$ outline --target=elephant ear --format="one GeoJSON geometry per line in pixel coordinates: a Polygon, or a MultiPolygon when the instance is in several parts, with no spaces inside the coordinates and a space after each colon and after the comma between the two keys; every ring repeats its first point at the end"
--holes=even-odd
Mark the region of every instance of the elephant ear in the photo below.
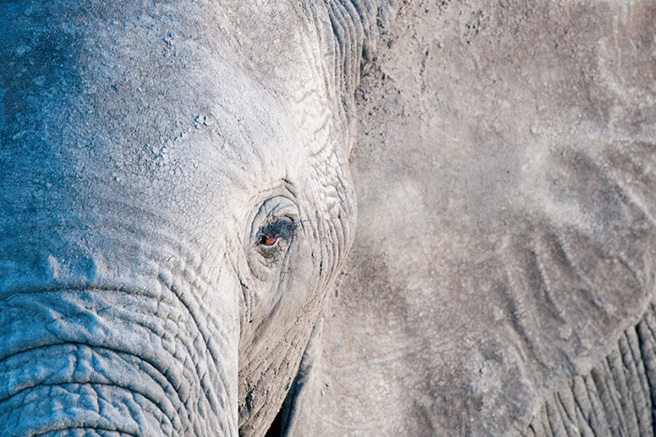
{"type": "MultiPolygon", "coordinates": [[[[646,313],[654,296],[656,188],[656,13],[651,2],[588,2],[514,2],[421,2],[405,7],[380,45],[389,47],[365,72],[358,95],[361,132],[351,160],[358,198],[359,223],[353,249],[306,354],[288,427],[289,435],[511,435],[523,432],[558,390],[598,369],[646,313]]],[[[633,387],[650,390],[654,354],[641,337],[634,349],[624,347],[622,354],[641,354],[645,369],[618,371],[639,376],[633,387]]],[[[579,387],[598,414],[609,408],[602,395],[604,380],[593,380],[599,385],[579,387]]],[[[560,402],[564,414],[580,414],[587,407],[560,402]]]]}

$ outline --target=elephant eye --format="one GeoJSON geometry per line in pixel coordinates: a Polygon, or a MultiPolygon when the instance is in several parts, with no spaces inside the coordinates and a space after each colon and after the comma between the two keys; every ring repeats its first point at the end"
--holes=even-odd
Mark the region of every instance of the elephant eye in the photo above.
{"type": "Polygon", "coordinates": [[[273,246],[278,242],[279,238],[279,237],[275,236],[265,235],[261,235],[260,239],[258,243],[260,245],[266,246],[269,247],[273,246]]]}
{"type": "Polygon", "coordinates": [[[280,219],[269,223],[261,228],[256,239],[256,247],[262,256],[266,258],[273,258],[280,251],[284,250],[292,240],[296,229],[297,223],[289,219],[280,219]]]}
{"type": "Polygon", "coordinates": [[[263,281],[267,281],[275,278],[283,264],[295,239],[300,233],[303,228],[299,209],[292,198],[280,195],[268,199],[260,205],[251,223],[250,232],[246,240],[247,244],[246,249],[248,264],[254,276],[263,281]]]}

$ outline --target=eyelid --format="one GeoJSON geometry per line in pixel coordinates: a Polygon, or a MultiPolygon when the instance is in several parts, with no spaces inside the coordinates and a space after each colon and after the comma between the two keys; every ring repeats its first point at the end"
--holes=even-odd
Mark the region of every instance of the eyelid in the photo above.
{"type": "Polygon", "coordinates": [[[249,234],[246,235],[245,244],[250,270],[259,280],[267,280],[278,271],[292,246],[298,231],[302,229],[300,211],[294,200],[284,196],[276,196],[262,203],[252,220],[249,234]],[[273,244],[264,244],[268,242],[273,244]]]}
{"type": "Polygon", "coordinates": [[[273,247],[277,242],[281,238],[289,242],[293,237],[297,224],[297,223],[290,219],[279,219],[265,225],[258,231],[256,239],[258,245],[269,247],[273,247]],[[263,237],[271,238],[277,241],[269,245],[260,243],[263,237]]]}
{"type": "Polygon", "coordinates": [[[260,231],[265,228],[271,223],[282,220],[297,222],[300,220],[298,206],[290,199],[282,196],[278,196],[269,199],[262,204],[252,220],[251,231],[251,238],[256,238],[260,231]]]}

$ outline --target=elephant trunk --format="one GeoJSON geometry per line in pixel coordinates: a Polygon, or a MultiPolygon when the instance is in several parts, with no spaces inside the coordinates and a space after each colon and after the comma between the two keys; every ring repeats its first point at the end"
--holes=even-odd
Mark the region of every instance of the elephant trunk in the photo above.
{"type": "Polygon", "coordinates": [[[89,433],[117,432],[132,435],[237,435],[237,417],[235,396],[237,376],[236,344],[229,338],[210,338],[202,325],[197,322],[197,311],[171,288],[162,285],[153,290],[128,290],[124,287],[92,288],[27,289],[4,293],[0,321],[0,435],[31,435],[73,429],[89,433]]]}

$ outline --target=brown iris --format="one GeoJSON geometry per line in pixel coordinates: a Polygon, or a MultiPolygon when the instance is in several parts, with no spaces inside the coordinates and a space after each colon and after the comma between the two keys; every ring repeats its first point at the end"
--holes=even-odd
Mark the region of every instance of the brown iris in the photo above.
{"type": "Polygon", "coordinates": [[[274,246],[280,237],[267,235],[263,234],[265,235],[261,235],[260,239],[259,244],[265,246],[274,246]]]}
{"type": "Polygon", "coordinates": [[[283,254],[287,249],[293,238],[297,224],[291,220],[283,219],[278,219],[263,226],[259,232],[256,241],[256,248],[264,258],[272,259],[283,254]]]}

